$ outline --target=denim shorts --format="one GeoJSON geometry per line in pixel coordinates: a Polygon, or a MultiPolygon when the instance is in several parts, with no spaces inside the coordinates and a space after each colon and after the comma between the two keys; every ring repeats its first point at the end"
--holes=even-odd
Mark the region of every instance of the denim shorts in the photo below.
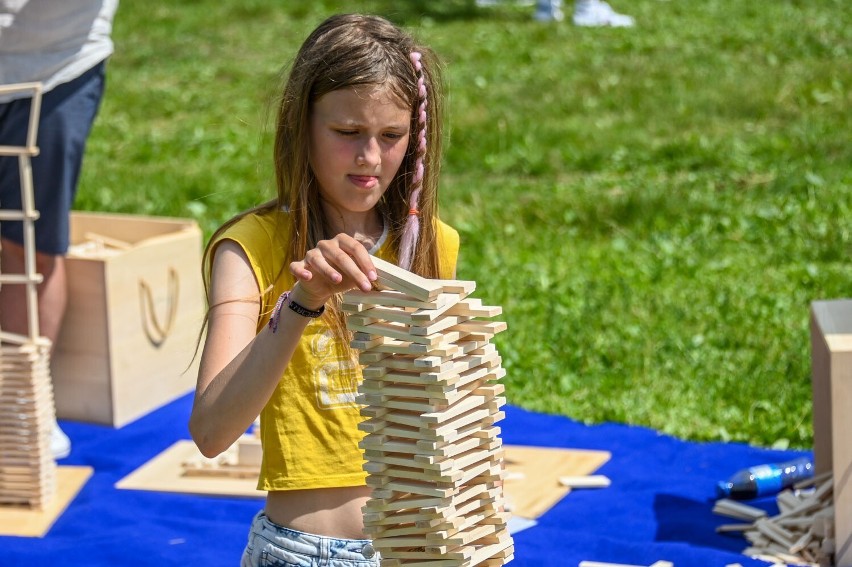
{"type": "Polygon", "coordinates": [[[248,542],[242,556],[241,567],[380,567],[379,554],[373,548],[370,540],[341,539],[310,534],[283,527],[272,523],[261,510],[255,517],[251,526],[248,542]]]}
{"type": "MultiPolygon", "coordinates": [[[[40,153],[31,159],[35,209],[41,214],[35,225],[36,250],[51,255],[66,254],[69,244],[69,216],[76,194],[86,143],[101,102],[105,84],[105,62],[101,62],[80,76],[43,94],[36,143],[40,153]]],[[[0,104],[0,145],[25,146],[30,109],[31,98],[21,98],[0,104]]],[[[19,161],[16,156],[1,156],[0,161],[0,209],[22,210],[19,161]]],[[[23,245],[23,224],[19,221],[5,221],[0,226],[3,237],[23,245]]]]}

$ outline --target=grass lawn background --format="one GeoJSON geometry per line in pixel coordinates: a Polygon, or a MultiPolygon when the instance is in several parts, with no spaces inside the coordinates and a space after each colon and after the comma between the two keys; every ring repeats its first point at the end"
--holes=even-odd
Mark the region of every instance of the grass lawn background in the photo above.
{"type": "Polygon", "coordinates": [[[616,8],[637,18],[636,29],[585,29],[531,21],[531,9],[508,2],[494,8],[477,8],[472,0],[436,2],[302,2],[193,0],[181,2],[121,2],[115,25],[116,52],[109,65],[107,93],[88,148],[77,208],[196,218],[207,234],[232,215],[273,196],[269,111],[281,71],[305,37],[325,16],[342,11],[377,12],[404,26],[435,49],[446,62],[448,139],[441,196],[441,216],[462,233],[460,278],[478,281],[477,296],[502,307],[510,329],[495,341],[505,361],[509,402],[531,409],[562,414],[590,423],[613,421],[644,425],[687,439],[739,441],[775,447],[810,447],[813,443],[808,318],[811,300],[852,296],[850,214],[852,207],[852,14],[843,0],[778,0],[612,1],[616,8]]]}

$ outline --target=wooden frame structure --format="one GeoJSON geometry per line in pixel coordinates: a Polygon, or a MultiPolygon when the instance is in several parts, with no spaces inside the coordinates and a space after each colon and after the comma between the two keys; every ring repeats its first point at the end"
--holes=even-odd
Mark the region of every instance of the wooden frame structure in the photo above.
{"type": "Polygon", "coordinates": [[[21,274],[4,274],[0,265],[0,285],[25,285],[29,332],[21,335],[0,330],[3,345],[0,349],[0,505],[13,505],[43,510],[51,504],[57,494],[57,468],[50,449],[50,436],[55,417],[49,365],[50,341],[40,336],[38,319],[37,286],[43,278],[36,273],[34,221],[39,217],[34,205],[31,160],[39,152],[36,142],[41,105],[42,91],[40,82],[0,86],[0,94],[31,93],[31,103],[27,134],[24,146],[0,145],[0,156],[14,156],[18,158],[20,177],[22,210],[0,210],[0,222],[18,221],[23,223],[25,273],[21,274]]]}
{"type": "Polygon", "coordinates": [[[503,312],[468,296],[475,289],[475,282],[428,280],[373,257],[382,289],[369,292],[352,291],[344,295],[343,310],[348,313],[347,326],[354,334],[352,347],[360,351],[359,360],[365,366],[358,396],[366,420],[358,427],[366,433],[361,445],[365,455],[368,486],[374,490],[364,509],[365,530],[382,556],[382,567],[455,567],[504,565],[513,558],[513,542],[506,526],[508,516],[503,505],[503,451],[497,423],[505,416],[500,408],[505,404],[503,384],[495,383],[506,374],[490,338],[507,327],[503,322],[484,321],[503,312]]]}

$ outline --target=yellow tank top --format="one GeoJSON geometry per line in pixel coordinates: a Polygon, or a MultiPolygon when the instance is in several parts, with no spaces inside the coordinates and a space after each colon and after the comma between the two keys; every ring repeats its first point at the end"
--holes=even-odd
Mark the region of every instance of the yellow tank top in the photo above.
{"type": "MultiPolygon", "coordinates": [[[[288,366],[272,396],[260,414],[260,428],[263,456],[258,490],[272,491],[364,485],[366,474],[362,469],[363,455],[357,444],[364,436],[356,427],[362,419],[355,399],[357,387],[362,378],[360,365],[351,359],[321,317],[309,323],[288,366]]],[[[262,295],[258,333],[267,324],[271,310],[280,294],[293,287],[294,281],[284,262],[290,220],[287,212],[269,211],[246,216],[220,234],[213,246],[226,239],[234,240],[246,252],[261,292],[272,285],[273,291],[262,295]]],[[[442,279],[454,278],[459,246],[458,232],[438,220],[437,238],[442,279]]],[[[393,254],[386,242],[380,241],[371,253],[385,260],[393,261],[393,254]]]]}

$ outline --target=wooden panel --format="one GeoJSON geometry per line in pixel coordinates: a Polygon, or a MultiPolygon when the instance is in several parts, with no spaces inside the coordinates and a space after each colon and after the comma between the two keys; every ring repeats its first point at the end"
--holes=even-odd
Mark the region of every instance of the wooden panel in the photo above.
{"type": "Polygon", "coordinates": [[[507,472],[507,479],[503,485],[512,514],[531,519],[537,519],[570,492],[570,488],[560,484],[559,476],[581,476],[591,474],[610,459],[610,452],[603,451],[581,450],[505,445],[505,461],[507,472]]]}
{"type": "Polygon", "coordinates": [[[116,483],[116,488],[193,494],[220,495],[243,497],[264,498],[267,493],[257,490],[257,474],[253,477],[237,478],[209,476],[194,476],[185,474],[183,464],[203,457],[192,440],[182,440],[177,442],[151,460],[116,483]]]}
{"type": "Polygon", "coordinates": [[[811,304],[811,317],[813,370],[815,458],[818,471],[833,470],[836,564],[842,566],[852,565],[852,479],[852,447],[848,440],[848,432],[852,431],[852,414],[849,410],[852,405],[852,299],[816,301],[811,304]]]}

